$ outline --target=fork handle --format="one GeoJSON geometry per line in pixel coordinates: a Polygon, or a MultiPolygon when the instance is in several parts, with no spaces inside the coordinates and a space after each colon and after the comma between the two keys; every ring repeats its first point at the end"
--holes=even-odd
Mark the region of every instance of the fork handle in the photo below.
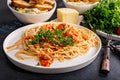
{"type": "Polygon", "coordinates": [[[110,47],[108,45],[105,50],[103,59],[101,67],[101,72],[106,73],[108,73],[110,70],[110,47]]]}

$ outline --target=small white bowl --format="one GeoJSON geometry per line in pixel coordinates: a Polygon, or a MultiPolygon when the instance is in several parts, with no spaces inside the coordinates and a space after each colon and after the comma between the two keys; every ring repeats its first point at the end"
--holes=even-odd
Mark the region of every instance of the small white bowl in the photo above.
{"type": "Polygon", "coordinates": [[[17,11],[10,6],[11,2],[11,0],[7,0],[7,5],[12,12],[21,22],[26,23],[35,23],[47,21],[49,19],[50,19],[54,12],[56,8],[56,4],[57,5],[55,0],[53,1],[55,1],[54,8],[51,10],[47,12],[40,14],[36,14],[22,13],[17,11]]]}
{"type": "Polygon", "coordinates": [[[96,5],[100,2],[96,2],[92,4],[83,5],[77,6],[79,5],[73,5],[72,3],[68,2],[65,0],[63,0],[65,6],[68,8],[76,9],[80,14],[83,14],[88,10],[92,9],[93,7],[98,6],[96,5]]]}

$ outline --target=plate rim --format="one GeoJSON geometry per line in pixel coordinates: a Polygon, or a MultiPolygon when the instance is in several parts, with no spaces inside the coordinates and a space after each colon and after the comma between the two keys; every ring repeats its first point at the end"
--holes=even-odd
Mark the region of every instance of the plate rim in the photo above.
{"type": "MultiPolygon", "coordinates": [[[[96,30],[96,33],[101,36],[105,38],[107,38],[107,33],[100,30],[96,30]]],[[[112,40],[115,40],[120,41],[120,36],[113,34],[112,35],[112,40]]]]}

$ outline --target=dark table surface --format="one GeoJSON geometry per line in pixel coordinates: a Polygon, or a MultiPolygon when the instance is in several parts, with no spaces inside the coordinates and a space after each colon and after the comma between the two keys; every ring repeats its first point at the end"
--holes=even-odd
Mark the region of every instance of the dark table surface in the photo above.
{"type": "MultiPolygon", "coordinates": [[[[10,62],[6,56],[3,50],[3,42],[5,38],[9,33],[18,28],[24,25],[26,25],[17,20],[17,19],[11,12],[8,8],[6,4],[7,0],[0,0],[0,80],[120,80],[120,57],[116,56],[113,52],[111,52],[110,57],[110,72],[106,75],[103,74],[99,71],[101,63],[102,58],[102,54],[104,50],[104,46],[102,46],[102,48],[97,57],[92,63],[85,67],[81,69],[74,71],[66,73],[56,74],[49,74],[35,73],[23,70],[24,69],[19,68],[10,62]]],[[[57,2],[57,8],[62,7],[64,7],[62,0],[56,0],[57,2]]],[[[52,16],[50,20],[55,19],[56,17],[56,10],[53,16],[52,16]]]]}

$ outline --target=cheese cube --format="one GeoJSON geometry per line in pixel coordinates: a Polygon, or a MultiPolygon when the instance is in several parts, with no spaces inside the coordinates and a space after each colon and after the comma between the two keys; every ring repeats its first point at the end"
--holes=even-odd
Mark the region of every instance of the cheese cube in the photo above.
{"type": "Polygon", "coordinates": [[[77,10],[68,8],[58,8],[57,11],[57,21],[60,22],[67,22],[75,24],[79,21],[78,20],[79,12],[77,10]]]}

